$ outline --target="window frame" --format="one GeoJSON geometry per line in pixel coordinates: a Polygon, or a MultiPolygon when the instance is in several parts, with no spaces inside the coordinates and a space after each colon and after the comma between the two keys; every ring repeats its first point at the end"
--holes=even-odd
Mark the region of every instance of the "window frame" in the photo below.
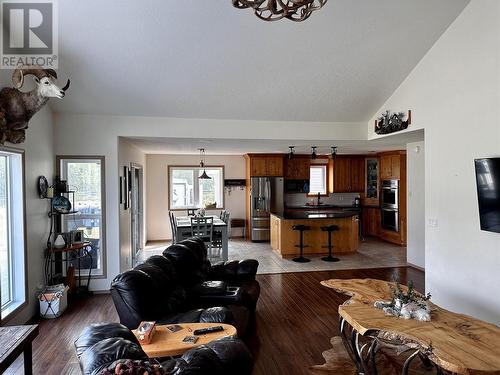
{"type": "Polygon", "coordinates": [[[169,211],[185,211],[188,209],[196,209],[200,208],[195,206],[194,207],[172,208],[171,195],[172,194],[171,187],[171,181],[172,169],[178,168],[181,169],[205,169],[220,168],[222,173],[221,174],[221,194],[222,206],[214,208],[214,210],[225,210],[225,194],[224,187],[225,173],[225,169],[224,165],[206,165],[202,168],[198,165],[167,165],[167,172],[168,178],[167,176],[168,192],[168,203],[169,211]]]}
{"type": "Polygon", "coordinates": [[[23,200],[21,207],[22,207],[21,219],[23,223],[22,243],[23,249],[23,260],[21,264],[23,268],[24,274],[21,278],[23,280],[24,286],[19,287],[24,293],[22,301],[18,301],[18,305],[15,305],[15,301],[11,302],[10,304],[15,306],[7,306],[6,310],[8,311],[5,317],[2,316],[0,307],[0,326],[2,326],[17,316],[23,308],[28,305],[28,265],[27,236],[26,213],[26,175],[25,154],[25,150],[6,146],[0,146],[0,152],[11,154],[15,154],[20,157],[21,169],[22,169],[20,178],[22,187],[20,195],[23,200]]]}
{"type": "MultiPolygon", "coordinates": [[[[317,163],[319,164],[310,164],[309,168],[309,172],[310,172],[312,168],[324,168],[325,170],[325,175],[324,179],[325,183],[324,188],[325,186],[325,193],[321,193],[320,196],[323,197],[328,197],[329,195],[329,171],[328,164],[321,164],[317,163]]],[[[317,197],[318,193],[309,192],[307,195],[309,197],[317,197]]]]}
{"type": "MultiPolygon", "coordinates": [[[[101,166],[101,208],[102,212],[101,216],[102,226],[102,233],[100,233],[100,248],[102,256],[102,274],[96,275],[92,274],[91,279],[107,279],[107,253],[106,218],[107,214],[106,205],[106,172],[105,155],[56,155],[56,175],[61,176],[62,160],[100,160],[101,166]]],[[[82,269],[82,278],[86,273],[87,269],[82,269]]]]}

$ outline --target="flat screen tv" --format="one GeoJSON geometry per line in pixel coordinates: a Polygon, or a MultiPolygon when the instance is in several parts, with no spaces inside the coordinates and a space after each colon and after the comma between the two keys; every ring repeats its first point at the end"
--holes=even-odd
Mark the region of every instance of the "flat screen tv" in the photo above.
{"type": "Polygon", "coordinates": [[[500,233],[500,157],[498,158],[491,158],[475,159],[475,167],[480,219],[480,225],[482,230],[500,233]]]}

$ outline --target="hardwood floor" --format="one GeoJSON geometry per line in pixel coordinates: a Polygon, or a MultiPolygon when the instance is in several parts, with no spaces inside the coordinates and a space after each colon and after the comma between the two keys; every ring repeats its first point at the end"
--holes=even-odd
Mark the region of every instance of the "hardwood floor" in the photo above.
{"type": "MultiPolygon", "coordinates": [[[[348,298],[318,284],[322,280],[333,278],[373,278],[387,280],[395,278],[404,283],[413,279],[417,290],[424,292],[424,272],[411,268],[394,268],[309,272],[263,275],[257,276],[261,286],[261,296],[258,302],[255,334],[248,338],[247,342],[255,358],[255,374],[307,374],[310,366],[323,363],[322,352],[330,348],[330,338],[338,334],[338,320],[337,307],[348,298]]],[[[75,304],[56,320],[44,320],[40,322],[40,334],[34,342],[33,351],[34,374],[80,374],[74,350],[73,343],[83,328],[94,322],[118,320],[110,295],[96,295],[75,304]]],[[[21,357],[5,373],[10,374],[23,374],[21,357]]]]}

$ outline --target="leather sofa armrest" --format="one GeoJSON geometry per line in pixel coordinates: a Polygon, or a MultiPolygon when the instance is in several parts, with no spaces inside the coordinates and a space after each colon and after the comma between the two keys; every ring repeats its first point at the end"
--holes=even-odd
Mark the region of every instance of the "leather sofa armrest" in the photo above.
{"type": "Polygon", "coordinates": [[[230,374],[251,375],[254,365],[254,361],[252,356],[245,344],[239,339],[231,337],[227,337],[213,341],[208,344],[191,349],[184,353],[181,358],[171,359],[161,363],[167,374],[182,374],[187,373],[191,375],[220,374],[230,374]]]}
{"type": "Polygon", "coordinates": [[[200,296],[225,295],[227,291],[227,286],[226,282],[222,281],[207,281],[194,285],[191,289],[191,293],[196,296],[200,296]]]}
{"type": "Polygon", "coordinates": [[[199,317],[199,323],[221,323],[234,324],[234,317],[232,311],[225,307],[212,307],[206,309],[202,311],[199,317]]]}
{"type": "Polygon", "coordinates": [[[191,294],[191,300],[194,305],[204,307],[220,306],[237,305],[243,304],[243,293],[240,287],[231,286],[227,286],[222,290],[217,288],[213,289],[208,288],[208,289],[199,286],[194,288],[191,294]]]}
{"type": "Polygon", "coordinates": [[[256,275],[259,264],[257,260],[253,259],[245,259],[247,260],[237,261],[223,262],[216,264],[211,267],[209,275],[209,279],[214,280],[219,280],[231,282],[242,282],[254,280],[256,275]]]}
{"type": "Polygon", "coordinates": [[[119,337],[112,337],[98,342],[83,352],[80,357],[79,361],[82,372],[83,375],[92,375],[100,373],[104,369],[117,360],[122,359],[127,359],[136,360],[147,359],[147,355],[143,351],[139,345],[135,343],[119,337]]]}
{"type": "Polygon", "coordinates": [[[96,323],[86,327],[75,341],[74,344],[78,359],[89,348],[101,341],[110,338],[122,338],[136,344],[139,344],[134,334],[125,326],[119,323],[109,322],[111,323],[96,323]]]}

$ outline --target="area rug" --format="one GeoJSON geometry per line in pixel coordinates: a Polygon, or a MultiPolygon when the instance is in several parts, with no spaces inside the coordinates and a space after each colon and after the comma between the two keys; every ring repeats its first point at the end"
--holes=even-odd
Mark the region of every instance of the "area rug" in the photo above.
{"type": "MultiPolygon", "coordinates": [[[[309,368],[310,375],[323,375],[327,374],[346,375],[353,375],[357,374],[356,366],[352,361],[343,344],[341,337],[337,336],[331,339],[332,348],[322,353],[326,363],[319,365],[315,365],[309,368]]],[[[378,375],[392,375],[401,374],[404,362],[407,356],[398,356],[395,352],[382,349],[377,355],[377,365],[378,375]]],[[[421,362],[415,360],[408,373],[412,375],[426,375],[434,373],[436,370],[426,369],[421,362]]]]}

